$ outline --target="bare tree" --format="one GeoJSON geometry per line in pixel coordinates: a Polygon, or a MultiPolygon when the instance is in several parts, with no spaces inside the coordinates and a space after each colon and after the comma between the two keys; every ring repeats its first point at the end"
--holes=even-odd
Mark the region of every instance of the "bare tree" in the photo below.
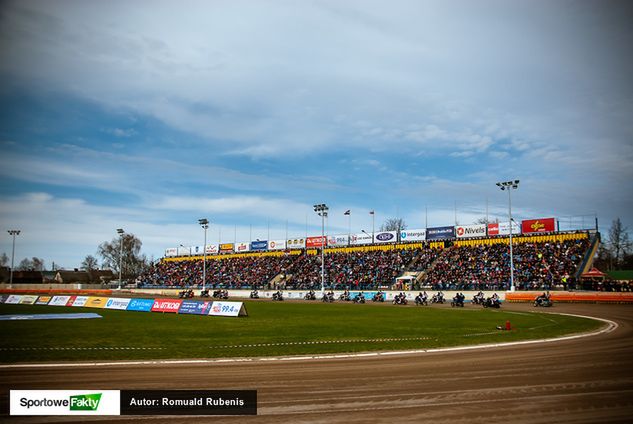
{"type": "Polygon", "coordinates": [[[40,258],[34,257],[30,259],[25,258],[17,265],[16,269],[22,271],[44,271],[44,260],[40,258]]]}
{"type": "Polygon", "coordinates": [[[399,231],[403,230],[407,228],[407,225],[403,218],[389,218],[382,224],[379,230],[380,231],[399,231]]]}
{"type": "MultiPolygon", "coordinates": [[[[148,267],[146,256],[139,254],[143,243],[135,235],[126,233],[122,237],[122,241],[123,245],[122,250],[122,274],[129,277],[138,275],[148,267]]],[[[118,274],[121,255],[121,239],[116,237],[110,242],[103,242],[98,248],[98,254],[102,259],[102,265],[108,267],[118,274]]]]}
{"type": "Polygon", "coordinates": [[[627,254],[632,245],[632,244],[629,238],[628,228],[623,226],[619,217],[612,222],[612,225],[609,231],[609,237],[608,241],[609,249],[613,257],[615,268],[618,269],[622,261],[627,254]]]}
{"type": "Polygon", "coordinates": [[[6,253],[2,253],[2,255],[0,255],[0,266],[4,267],[9,265],[9,258],[6,253]]]}
{"type": "Polygon", "coordinates": [[[86,270],[84,271],[89,271],[98,269],[98,259],[91,255],[87,255],[81,264],[81,269],[86,270]]]}

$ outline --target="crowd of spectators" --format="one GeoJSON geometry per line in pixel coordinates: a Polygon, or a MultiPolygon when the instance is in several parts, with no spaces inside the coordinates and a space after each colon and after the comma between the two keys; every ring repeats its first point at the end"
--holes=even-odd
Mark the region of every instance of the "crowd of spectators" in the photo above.
{"type": "MultiPolygon", "coordinates": [[[[396,278],[408,271],[415,273],[424,272],[421,285],[435,290],[508,290],[510,283],[509,266],[510,258],[508,245],[504,243],[456,246],[441,249],[432,249],[424,243],[421,247],[403,249],[357,250],[325,252],[325,286],[329,289],[368,290],[394,286],[396,278]]],[[[206,280],[205,286],[210,288],[315,289],[321,288],[321,256],[303,252],[298,255],[252,255],[207,259],[206,280]]],[[[514,280],[517,290],[566,289],[582,288],[576,286],[573,277],[590,243],[589,238],[578,240],[566,240],[543,242],[521,242],[514,245],[514,280]]],[[[154,265],[137,279],[138,287],[202,287],[202,260],[184,260],[175,261],[162,261],[154,265]]],[[[603,290],[616,290],[606,284],[598,287],[603,290]]],[[[617,288],[630,290],[630,286],[617,288]]]]}
{"type": "MultiPolygon", "coordinates": [[[[241,288],[262,287],[276,276],[284,271],[292,262],[294,258],[287,256],[248,256],[222,259],[210,259],[206,261],[206,282],[205,287],[212,288],[241,288]]],[[[184,260],[180,261],[162,261],[152,266],[149,270],[138,277],[137,282],[138,287],[156,286],[167,287],[202,287],[203,272],[201,260],[184,260]]]]}
{"type": "MultiPolygon", "coordinates": [[[[419,249],[404,249],[400,250],[383,250],[352,252],[339,252],[326,255],[324,271],[326,286],[335,290],[344,289],[360,290],[375,289],[381,286],[391,286],[397,277],[403,273],[419,249]]],[[[287,271],[285,278],[285,288],[300,289],[313,289],[320,288],[321,282],[321,257],[317,255],[300,255],[287,271]]]]}
{"type": "MultiPolygon", "coordinates": [[[[429,270],[426,276],[425,285],[430,286],[435,290],[509,290],[510,274],[510,258],[508,244],[498,244],[454,247],[444,250],[442,255],[429,270]]],[[[567,289],[571,279],[590,243],[588,239],[541,243],[518,243],[513,246],[514,272],[515,287],[519,290],[535,290],[559,288],[567,289]]]]}

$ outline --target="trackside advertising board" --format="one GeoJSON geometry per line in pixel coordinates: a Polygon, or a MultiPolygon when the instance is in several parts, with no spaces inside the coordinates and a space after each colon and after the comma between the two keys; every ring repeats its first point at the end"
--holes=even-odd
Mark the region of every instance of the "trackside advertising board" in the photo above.
{"type": "Polygon", "coordinates": [[[20,301],[19,303],[22,304],[35,304],[35,303],[37,300],[38,296],[36,295],[24,295],[20,301]]]}
{"type": "Polygon", "coordinates": [[[397,232],[393,231],[388,231],[390,232],[381,232],[375,233],[374,238],[374,243],[378,244],[383,243],[389,243],[396,242],[397,240],[397,232]]]}
{"type": "Polygon", "coordinates": [[[90,296],[87,301],[85,305],[86,307],[97,308],[104,308],[108,299],[105,297],[94,297],[90,296]]]}
{"type": "Polygon", "coordinates": [[[333,247],[347,246],[348,245],[349,237],[346,233],[345,235],[336,235],[328,236],[327,239],[327,245],[333,247]]]}
{"type": "Polygon", "coordinates": [[[288,239],[286,245],[288,249],[300,249],[305,248],[306,244],[306,240],[303,238],[298,238],[296,239],[288,239]]]}
{"type": "Polygon", "coordinates": [[[0,295],[0,304],[5,303],[6,300],[8,299],[9,295],[0,295]]]}
{"type": "Polygon", "coordinates": [[[268,240],[262,241],[257,240],[259,241],[252,241],[250,244],[250,250],[253,251],[263,251],[267,249],[268,247],[268,240]]]}
{"type": "Polygon", "coordinates": [[[556,228],[555,218],[543,218],[539,219],[523,220],[522,222],[521,229],[524,234],[544,232],[555,232],[556,228]]]}
{"type": "Polygon", "coordinates": [[[154,299],[131,299],[127,307],[127,311],[131,311],[150,312],[154,304],[154,299]]]}
{"type": "Polygon", "coordinates": [[[86,306],[87,300],[88,302],[89,297],[85,296],[76,296],[74,300],[70,306],[77,307],[82,307],[86,306]]]}
{"type": "Polygon", "coordinates": [[[107,309],[126,310],[131,300],[132,299],[126,298],[109,298],[106,303],[105,306],[106,310],[107,309]]]}
{"type": "MultiPolygon", "coordinates": [[[[510,226],[509,222],[501,222],[499,223],[492,223],[488,224],[488,236],[510,235],[510,226]]],[[[516,222],[512,222],[512,234],[520,234],[521,230],[519,226],[516,222]]]]}
{"type": "Polygon", "coordinates": [[[70,296],[53,296],[53,297],[48,304],[48,305],[57,306],[66,306],[70,298],[70,296]]]}
{"type": "Polygon", "coordinates": [[[318,236],[314,236],[312,237],[308,237],[306,240],[306,247],[309,248],[314,248],[323,246],[325,239],[325,237],[318,236]]]}
{"type": "Polygon", "coordinates": [[[47,305],[50,301],[52,298],[52,296],[39,296],[39,297],[35,303],[35,304],[40,305],[47,305]]]}
{"type": "Polygon", "coordinates": [[[247,316],[246,308],[244,306],[242,302],[226,302],[214,301],[210,311],[208,315],[215,316],[223,316],[232,317],[243,316],[247,316]]]}
{"type": "Polygon", "coordinates": [[[372,242],[372,234],[362,233],[351,234],[350,243],[352,245],[358,245],[371,244],[372,242]]]}
{"type": "Polygon", "coordinates": [[[183,299],[155,299],[153,305],[151,309],[152,312],[158,312],[177,313],[179,309],[183,299]]]}
{"type": "Polygon", "coordinates": [[[22,297],[21,295],[10,295],[5,301],[4,303],[7,304],[19,304],[20,301],[22,297]]]}
{"type": "Polygon", "coordinates": [[[35,416],[84,415],[120,415],[120,391],[116,390],[10,390],[10,415],[35,416]]]}
{"type": "Polygon", "coordinates": [[[281,239],[283,240],[272,240],[268,241],[268,250],[285,250],[286,248],[286,240],[281,239]]]}
{"type": "Polygon", "coordinates": [[[205,315],[209,314],[212,305],[212,301],[199,301],[183,300],[178,311],[179,314],[186,314],[205,315]]]}

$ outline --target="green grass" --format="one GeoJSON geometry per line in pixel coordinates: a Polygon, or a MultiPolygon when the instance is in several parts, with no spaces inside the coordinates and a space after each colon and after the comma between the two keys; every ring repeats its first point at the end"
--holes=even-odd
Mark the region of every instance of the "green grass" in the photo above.
{"type": "Polygon", "coordinates": [[[348,304],[245,302],[249,316],[238,318],[134,312],[87,308],[17,305],[0,305],[0,314],[64,313],[93,312],[103,315],[103,319],[65,320],[0,321],[0,363],[24,362],[185,358],[249,357],[431,348],[544,338],[594,330],[604,324],[593,320],[569,316],[484,309],[469,305],[462,309],[423,307],[396,307],[388,305],[358,305],[348,304]],[[495,327],[505,325],[506,320],[511,320],[513,331],[498,331],[495,327]],[[267,347],[246,345],[271,344],[267,347]]]}

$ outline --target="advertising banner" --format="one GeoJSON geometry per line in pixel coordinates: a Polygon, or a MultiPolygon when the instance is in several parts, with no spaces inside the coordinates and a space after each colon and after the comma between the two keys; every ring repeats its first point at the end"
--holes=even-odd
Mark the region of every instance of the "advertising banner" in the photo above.
{"type": "Polygon", "coordinates": [[[87,300],[85,305],[86,307],[97,308],[104,308],[107,301],[107,297],[97,297],[90,296],[87,300]]]}
{"type": "Polygon", "coordinates": [[[401,231],[400,235],[400,239],[402,242],[421,241],[426,240],[426,229],[415,229],[413,230],[405,230],[401,231]]]}
{"type": "Polygon", "coordinates": [[[106,310],[107,309],[126,310],[131,300],[130,298],[109,298],[106,303],[105,306],[106,310]]]}
{"type": "Polygon", "coordinates": [[[131,311],[150,312],[154,304],[154,299],[132,299],[128,305],[127,310],[131,311]]]}
{"type": "Polygon", "coordinates": [[[75,301],[77,297],[76,295],[71,295],[67,303],[66,302],[66,306],[73,306],[73,304],[75,301]]]}
{"type": "Polygon", "coordinates": [[[181,247],[177,248],[177,256],[190,256],[190,252],[192,252],[191,248],[189,247],[181,247]]]}
{"type": "Polygon", "coordinates": [[[392,243],[397,241],[397,232],[395,231],[391,231],[389,232],[381,232],[375,233],[374,239],[374,243],[378,244],[383,243],[392,243]]]}
{"type": "Polygon", "coordinates": [[[173,257],[177,256],[178,252],[178,249],[176,248],[167,248],[165,251],[165,257],[173,257]]]}
{"type": "Polygon", "coordinates": [[[435,240],[442,239],[455,238],[455,230],[454,226],[446,226],[444,227],[440,227],[428,228],[426,234],[426,240],[435,240]]]}
{"type": "Polygon", "coordinates": [[[288,239],[286,245],[288,249],[302,249],[306,247],[306,242],[305,238],[299,238],[295,239],[288,239]]]}
{"type": "MultiPolygon", "coordinates": [[[[502,222],[498,223],[494,223],[488,224],[488,236],[509,235],[510,233],[510,227],[509,222],[502,222]]],[[[513,222],[512,229],[512,234],[519,234],[521,233],[519,225],[515,222],[513,222]]]]}
{"type": "Polygon", "coordinates": [[[66,306],[70,298],[70,296],[53,296],[53,298],[49,301],[48,305],[57,306],[66,306]]]}
{"type": "Polygon", "coordinates": [[[10,295],[5,301],[4,303],[7,304],[18,304],[20,301],[22,297],[21,295],[10,295]]]}
{"type": "Polygon", "coordinates": [[[187,314],[206,315],[209,313],[211,306],[213,302],[211,301],[199,301],[183,300],[178,311],[179,314],[187,314]]]}
{"type": "Polygon", "coordinates": [[[35,303],[35,304],[40,305],[47,305],[50,301],[52,298],[52,296],[39,296],[39,297],[35,303]]]}
{"type": "Polygon", "coordinates": [[[253,251],[259,251],[266,250],[268,247],[268,240],[262,241],[256,240],[258,241],[251,241],[250,245],[250,249],[253,251]]]}
{"type": "Polygon", "coordinates": [[[10,295],[6,295],[2,294],[4,295],[0,295],[0,304],[5,303],[5,302],[9,296],[10,295]]]}
{"type": "Polygon", "coordinates": [[[22,304],[34,304],[37,300],[38,296],[36,295],[24,295],[20,301],[19,303],[22,304]]]}
{"type": "Polygon", "coordinates": [[[236,244],[235,251],[238,253],[246,252],[250,251],[250,243],[246,242],[240,242],[236,244]]]}
{"type": "Polygon", "coordinates": [[[158,312],[177,313],[183,300],[179,299],[155,299],[153,305],[151,309],[152,312],[158,312]]]}
{"type": "Polygon", "coordinates": [[[286,248],[286,240],[272,240],[268,242],[268,250],[285,250],[286,248]]]}
{"type": "Polygon", "coordinates": [[[372,234],[362,233],[356,233],[358,234],[353,234],[351,235],[350,244],[354,245],[358,245],[371,244],[372,242],[372,234]]]}
{"type": "Polygon", "coordinates": [[[315,237],[308,237],[306,240],[306,247],[309,248],[313,248],[322,247],[325,239],[325,237],[317,236],[315,237]]]}
{"type": "Polygon", "coordinates": [[[523,220],[521,225],[522,233],[527,234],[532,233],[547,232],[551,232],[556,231],[556,227],[555,218],[543,218],[540,219],[523,220]]]}
{"type": "Polygon", "coordinates": [[[476,225],[460,226],[455,227],[456,238],[464,238],[485,237],[486,235],[486,231],[487,227],[486,224],[480,224],[476,225]]]}
{"type": "Polygon", "coordinates": [[[220,249],[220,253],[233,253],[234,251],[234,244],[232,243],[222,243],[224,244],[220,244],[219,249],[220,249]]]}
{"type": "Polygon", "coordinates": [[[327,246],[337,247],[341,247],[346,246],[349,244],[349,235],[345,234],[343,235],[336,235],[328,236],[327,239],[327,246]]]}
{"type": "Polygon", "coordinates": [[[203,247],[201,246],[193,246],[192,249],[192,255],[196,256],[199,255],[203,255],[203,247]]]}
{"type": "MultiPolygon", "coordinates": [[[[86,306],[86,304],[89,298],[88,296],[76,296],[74,300],[71,305],[71,306],[76,307],[82,307],[86,306]]],[[[70,298],[69,301],[70,303],[70,298]]]]}
{"type": "Polygon", "coordinates": [[[247,315],[246,310],[242,302],[226,302],[214,301],[210,311],[208,315],[215,316],[229,316],[234,317],[247,315]]]}
{"type": "Polygon", "coordinates": [[[206,253],[207,255],[212,254],[217,254],[219,251],[218,245],[212,244],[206,246],[206,253]]]}

